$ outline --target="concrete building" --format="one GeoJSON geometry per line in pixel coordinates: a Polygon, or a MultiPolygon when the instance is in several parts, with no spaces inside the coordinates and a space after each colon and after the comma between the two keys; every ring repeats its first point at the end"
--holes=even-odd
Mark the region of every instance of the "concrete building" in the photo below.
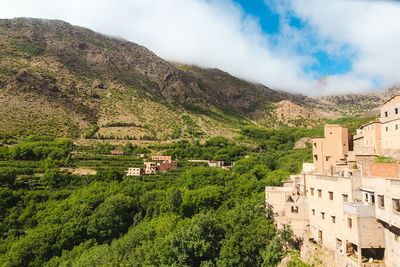
{"type": "Polygon", "coordinates": [[[143,172],[142,168],[129,168],[127,172],[126,170],[126,175],[129,176],[139,176],[143,174],[143,172]]]}
{"type": "Polygon", "coordinates": [[[346,127],[338,125],[326,125],[324,128],[325,137],[312,138],[313,148],[313,157],[314,167],[316,168],[317,172],[321,174],[328,173],[332,174],[333,168],[337,163],[339,161],[346,159],[346,154],[347,156],[349,150],[352,150],[352,140],[351,135],[346,127]]]}
{"type": "Polygon", "coordinates": [[[300,192],[300,188],[296,186],[296,180],[292,180],[284,183],[284,187],[266,187],[266,201],[269,209],[273,210],[273,216],[275,220],[278,229],[283,229],[285,225],[290,224],[292,228],[295,235],[300,237],[304,234],[305,230],[309,224],[308,207],[308,200],[306,196],[300,192]]]}
{"type": "Polygon", "coordinates": [[[171,161],[172,159],[172,157],[170,156],[152,156],[152,160],[155,161],[171,161]]]}
{"type": "Polygon", "coordinates": [[[166,172],[172,169],[177,169],[178,165],[177,166],[177,161],[164,161],[163,163],[159,163],[157,167],[160,172],[166,172]]]}
{"type": "Polygon", "coordinates": [[[149,175],[151,174],[155,174],[157,170],[157,164],[154,162],[144,162],[145,168],[145,174],[149,175]]]}
{"type": "Polygon", "coordinates": [[[224,166],[224,162],[222,161],[208,161],[209,168],[210,167],[222,167],[224,166]]]}
{"type": "Polygon", "coordinates": [[[356,134],[353,138],[354,144],[354,151],[356,151],[360,154],[377,155],[382,155],[381,130],[381,125],[380,121],[372,121],[360,127],[356,134]]]}
{"type": "Polygon", "coordinates": [[[400,95],[396,95],[386,101],[381,109],[381,116],[380,120],[381,124],[382,146],[382,151],[383,155],[391,156],[397,159],[400,159],[400,138],[398,138],[400,134],[400,95]]]}
{"type": "Polygon", "coordinates": [[[346,128],[338,125],[325,125],[323,137],[313,139],[313,166],[304,163],[303,174],[291,176],[290,182],[286,182],[283,187],[266,187],[266,198],[267,206],[272,209],[276,223],[279,228],[286,224],[291,224],[296,235],[301,235],[302,229],[309,229],[309,236],[333,255],[337,266],[360,266],[365,267],[400,266],[400,165],[396,160],[400,160],[400,113],[400,96],[395,96],[385,102],[382,108],[380,120],[369,122],[358,129],[356,134],[353,138],[346,128]],[[374,161],[379,156],[390,156],[394,159],[389,163],[383,163],[374,161]],[[293,213],[291,207],[301,203],[304,209],[299,208],[297,213],[293,213]]]}

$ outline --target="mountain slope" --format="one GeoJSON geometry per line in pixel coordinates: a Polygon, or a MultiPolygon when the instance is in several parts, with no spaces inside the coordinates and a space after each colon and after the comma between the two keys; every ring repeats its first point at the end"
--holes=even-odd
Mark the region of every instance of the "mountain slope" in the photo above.
{"type": "Polygon", "coordinates": [[[144,47],[130,42],[104,36],[87,29],[71,25],[63,21],[19,18],[10,20],[0,20],[0,133],[4,136],[21,136],[34,133],[73,137],[77,138],[84,135],[92,137],[139,139],[164,139],[195,136],[231,135],[244,124],[258,124],[270,126],[278,126],[295,120],[304,124],[319,121],[310,105],[303,104],[309,101],[306,97],[272,90],[266,87],[241,80],[219,70],[201,68],[170,63],[160,58],[144,47]],[[275,111],[280,101],[287,101],[309,112],[299,114],[287,114],[277,117],[275,111]]]}

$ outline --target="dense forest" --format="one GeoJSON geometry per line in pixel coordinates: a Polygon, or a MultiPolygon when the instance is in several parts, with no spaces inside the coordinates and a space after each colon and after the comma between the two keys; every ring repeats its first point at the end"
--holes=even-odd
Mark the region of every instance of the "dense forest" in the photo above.
{"type": "Polygon", "coordinates": [[[0,147],[0,266],[161,266],[274,266],[288,253],[294,242],[290,228],[278,231],[264,206],[265,186],[278,186],[292,173],[299,172],[302,162],[311,160],[311,147],[293,150],[294,143],[302,137],[320,135],[323,129],[288,128],[269,130],[251,126],[243,128],[239,137],[232,139],[216,137],[201,144],[197,141],[180,141],[168,144],[139,147],[129,143],[120,148],[125,151],[125,156],[110,156],[110,150],[118,148],[107,143],[97,143],[90,146],[75,146],[71,140],[30,136],[14,145],[4,145],[0,147]],[[127,177],[124,172],[128,167],[141,167],[144,160],[136,158],[136,154],[144,152],[170,155],[179,160],[179,169],[151,176],[127,177]],[[188,162],[188,159],[214,159],[236,164],[230,169],[211,168],[201,163],[188,162]],[[80,175],[69,172],[78,168],[92,168],[97,174],[80,175]]]}

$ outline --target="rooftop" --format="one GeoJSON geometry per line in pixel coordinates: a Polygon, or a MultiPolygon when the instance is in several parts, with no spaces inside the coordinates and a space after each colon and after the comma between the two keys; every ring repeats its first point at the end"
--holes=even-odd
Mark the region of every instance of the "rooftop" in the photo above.
{"type": "Polygon", "coordinates": [[[371,217],[375,217],[375,210],[374,206],[369,206],[361,202],[345,202],[343,205],[343,210],[348,213],[357,215],[359,217],[366,218],[371,217]]]}
{"type": "Polygon", "coordinates": [[[396,94],[397,95],[394,95],[383,103],[385,104],[390,101],[394,98],[396,97],[400,97],[400,95],[396,94]]]}

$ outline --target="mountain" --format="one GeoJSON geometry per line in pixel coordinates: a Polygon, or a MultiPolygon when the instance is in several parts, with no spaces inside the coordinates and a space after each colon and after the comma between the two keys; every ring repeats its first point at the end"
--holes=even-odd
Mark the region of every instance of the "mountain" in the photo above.
{"type": "Polygon", "coordinates": [[[328,109],[343,116],[347,116],[351,115],[367,113],[369,115],[379,115],[379,108],[386,100],[395,95],[400,94],[400,86],[395,86],[388,89],[375,92],[371,93],[353,94],[327,96],[316,99],[314,103],[316,107],[328,109]]]}
{"type": "Polygon", "coordinates": [[[221,135],[230,136],[243,125],[252,124],[276,127],[283,124],[300,125],[318,122],[319,118],[315,114],[306,97],[299,95],[293,95],[241,80],[217,69],[203,69],[198,67],[182,65],[165,61],[146,48],[131,42],[102,35],[81,27],[71,25],[63,21],[23,18],[0,21],[0,134],[4,137],[40,134],[78,138],[84,136],[88,138],[169,139],[183,136],[190,137],[221,135]]]}

